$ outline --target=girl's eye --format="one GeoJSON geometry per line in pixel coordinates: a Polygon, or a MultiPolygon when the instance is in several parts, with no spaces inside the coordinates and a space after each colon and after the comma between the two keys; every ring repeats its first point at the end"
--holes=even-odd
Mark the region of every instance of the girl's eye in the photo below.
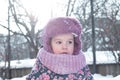
{"type": "Polygon", "coordinates": [[[57,41],[56,44],[61,44],[62,42],[61,41],[57,41]]]}
{"type": "Polygon", "coordinates": [[[68,41],[68,44],[73,44],[73,41],[68,41]]]}

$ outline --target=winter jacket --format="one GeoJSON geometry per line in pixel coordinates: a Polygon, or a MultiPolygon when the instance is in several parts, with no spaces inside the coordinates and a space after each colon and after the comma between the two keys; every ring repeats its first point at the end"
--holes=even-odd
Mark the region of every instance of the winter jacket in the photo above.
{"type": "Polygon", "coordinates": [[[39,56],[40,56],[42,55],[38,55],[36,59],[36,61],[34,67],[32,69],[30,75],[29,73],[26,79],[27,80],[93,80],[92,74],[91,74],[88,66],[86,65],[81,69],[76,72],[77,73],[63,74],[59,74],[51,70],[43,64],[42,64],[41,60],[39,56]]]}

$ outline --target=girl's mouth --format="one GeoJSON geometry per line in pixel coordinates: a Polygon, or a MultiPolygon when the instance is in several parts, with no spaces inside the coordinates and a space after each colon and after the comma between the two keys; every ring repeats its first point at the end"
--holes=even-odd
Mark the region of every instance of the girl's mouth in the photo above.
{"type": "Polygon", "coordinates": [[[62,54],[69,54],[66,52],[62,52],[62,54]]]}

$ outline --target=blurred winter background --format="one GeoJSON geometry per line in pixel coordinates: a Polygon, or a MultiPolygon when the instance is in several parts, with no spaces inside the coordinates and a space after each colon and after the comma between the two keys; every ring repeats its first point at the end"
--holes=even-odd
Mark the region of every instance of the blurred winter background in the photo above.
{"type": "Polygon", "coordinates": [[[43,29],[45,24],[48,20],[48,19],[59,16],[69,16],[78,18],[82,25],[83,32],[82,33],[82,39],[83,51],[85,55],[88,64],[93,75],[95,79],[96,80],[120,80],[120,0],[0,0],[0,80],[5,80],[9,79],[14,80],[25,80],[25,78],[30,71],[35,62],[35,58],[40,47],[41,49],[42,45],[42,39],[41,41],[42,29],[43,29]],[[93,5],[91,3],[92,1],[93,5]],[[92,10],[93,7],[93,12],[92,10]]]}

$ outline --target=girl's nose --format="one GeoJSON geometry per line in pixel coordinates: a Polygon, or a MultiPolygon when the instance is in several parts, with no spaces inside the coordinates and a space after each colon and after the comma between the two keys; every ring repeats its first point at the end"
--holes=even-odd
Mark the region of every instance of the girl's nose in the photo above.
{"type": "Polygon", "coordinates": [[[62,45],[62,49],[67,50],[67,43],[65,43],[62,45]]]}

